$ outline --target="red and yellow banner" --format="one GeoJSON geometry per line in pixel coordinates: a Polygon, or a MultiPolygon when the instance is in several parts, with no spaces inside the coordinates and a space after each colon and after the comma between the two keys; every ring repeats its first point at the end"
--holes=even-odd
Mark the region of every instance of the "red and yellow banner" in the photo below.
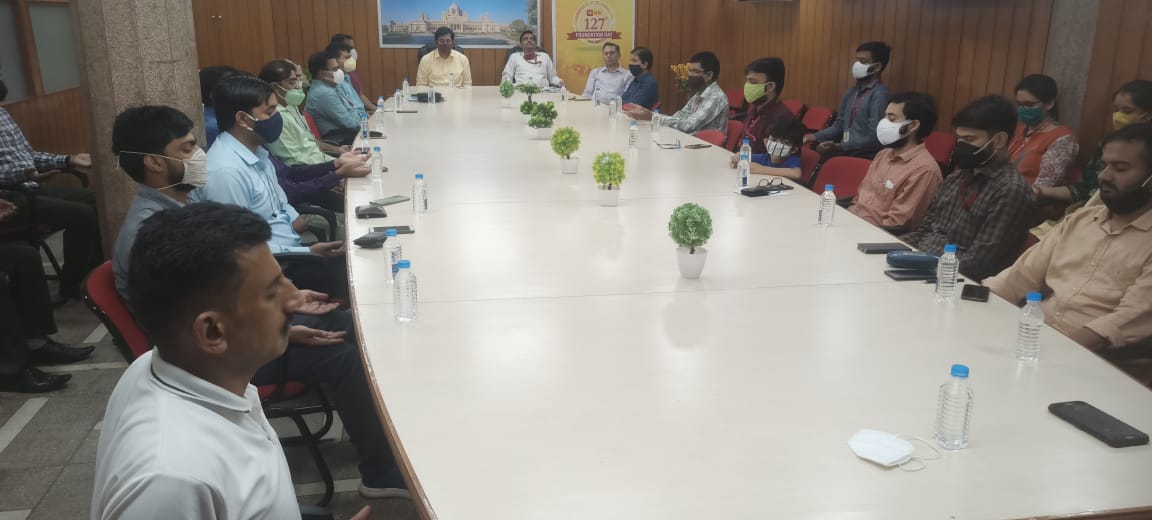
{"type": "Polygon", "coordinates": [[[568,90],[577,94],[583,91],[589,74],[593,69],[603,66],[602,45],[609,41],[618,44],[621,49],[621,65],[627,68],[630,50],[634,47],[635,29],[635,0],[553,0],[553,51],[558,73],[568,86],[568,90]]]}

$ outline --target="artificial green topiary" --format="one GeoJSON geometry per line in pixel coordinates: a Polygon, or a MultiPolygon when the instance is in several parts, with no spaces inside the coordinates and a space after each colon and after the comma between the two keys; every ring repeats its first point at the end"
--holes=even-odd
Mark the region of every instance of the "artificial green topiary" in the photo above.
{"type": "Polygon", "coordinates": [[[541,88],[537,85],[530,83],[525,83],[516,86],[516,89],[523,93],[527,95],[529,101],[532,101],[532,96],[541,92],[541,88]]]}
{"type": "Polygon", "coordinates": [[[521,104],[520,108],[520,112],[525,115],[529,115],[533,114],[534,110],[535,110],[536,104],[530,100],[526,100],[521,104]]]}
{"type": "Polygon", "coordinates": [[[605,152],[598,155],[593,162],[593,169],[595,181],[601,186],[610,190],[614,187],[618,188],[622,183],[625,178],[625,164],[623,156],[616,152],[605,152]]]}
{"type": "Polygon", "coordinates": [[[509,98],[513,95],[515,90],[514,86],[512,82],[507,80],[505,80],[500,83],[499,87],[499,91],[500,95],[504,98],[509,98]]]}
{"type": "Polygon", "coordinates": [[[712,221],[708,210],[694,203],[686,203],[674,209],[668,224],[669,235],[679,246],[689,248],[689,254],[695,254],[695,249],[705,244],[710,238],[712,231],[712,221]]]}
{"type": "Polygon", "coordinates": [[[529,126],[533,128],[550,128],[558,114],[556,113],[554,102],[546,102],[544,103],[538,103],[534,106],[531,119],[529,121],[529,126]]]}
{"type": "Polygon", "coordinates": [[[566,159],[571,159],[571,154],[576,152],[579,148],[580,144],[580,135],[578,131],[571,127],[563,127],[556,130],[551,139],[551,147],[556,154],[566,159]]]}

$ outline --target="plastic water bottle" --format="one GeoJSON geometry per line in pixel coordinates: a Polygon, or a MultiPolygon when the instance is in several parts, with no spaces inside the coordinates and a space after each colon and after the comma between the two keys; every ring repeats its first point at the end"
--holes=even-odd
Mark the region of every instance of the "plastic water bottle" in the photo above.
{"type": "Polygon", "coordinates": [[[831,184],[827,184],[821,197],[818,218],[818,225],[825,227],[831,226],[833,220],[834,213],[836,206],[836,197],[834,193],[834,186],[831,184]]]}
{"type": "Polygon", "coordinates": [[[428,206],[428,196],[423,173],[416,173],[412,188],[412,200],[415,213],[419,215],[427,212],[428,206]]]}
{"type": "Polygon", "coordinates": [[[935,437],[939,447],[950,450],[964,449],[968,444],[973,402],[973,393],[968,383],[969,369],[966,365],[956,364],[951,367],[951,379],[940,387],[938,407],[935,428],[935,437]]]}
{"type": "Polygon", "coordinates": [[[449,87],[452,88],[456,88],[457,86],[455,75],[454,73],[450,73],[449,76],[449,87]]]}
{"type": "Polygon", "coordinates": [[[1019,361],[1033,362],[1038,361],[1040,353],[1039,338],[1040,330],[1045,320],[1044,313],[1041,307],[1042,294],[1038,292],[1028,292],[1027,301],[1022,310],[1018,328],[1016,356],[1019,361]]]}
{"type": "Polygon", "coordinates": [[[747,138],[743,138],[741,147],[739,150],[739,155],[746,156],[750,158],[752,154],[752,150],[750,144],[750,140],[747,138]]]}
{"type": "Polygon", "coordinates": [[[404,97],[401,89],[397,88],[394,95],[394,107],[396,111],[404,110],[404,97]]]}
{"type": "Polygon", "coordinates": [[[361,145],[362,153],[369,153],[368,142],[370,138],[369,123],[367,115],[362,113],[360,123],[360,137],[362,141],[361,145]]]}
{"type": "Polygon", "coordinates": [[[750,170],[750,155],[744,152],[742,147],[737,167],[737,186],[741,188],[749,186],[748,185],[750,170]]]}
{"type": "Polygon", "coordinates": [[[569,96],[568,89],[567,91],[566,85],[562,84],[559,91],[561,104],[567,101],[569,96]]]}
{"type": "Polygon", "coordinates": [[[386,234],[387,239],[384,244],[385,254],[390,266],[389,273],[390,277],[390,281],[394,282],[398,269],[398,264],[403,257],[402,251],[402,247],[398,239],[398,233],[396,229],[387,229],[386,234]]]}
{"type": "Polygon", "coordinates": [[[431,104],[436,102],[435,89],[433,85],[429,84],[427,89],[428,101],[431,104]]]}
{"type": "Polygon", "coordinates": [[[659,117],[660,114],[659,109],[655,109],[651,112],[653,113],[651,121],[652,123],[652,140],[659,143],[660,135],[660,129],[662,128],[662,124],[659,117]]]}
{"type": "Polygon", "coordinates": [[[609,113],[609,119],[616,120],[619,107],[617,99],[613,98],[609,103],[608,113],[609,113]]]}
{"type": "Polygon", "coordinates": [[[602,92],[600,88],[596,88],[593,94],[593,98],[594,106],[598,107],[601,103],[602,92]]]}
{"type": "Polygon", "coordinates": [[[402,84],[402,92],[404,97],[407,98],[410,94],[410,85],[407,77],[404,77],[402,84]]]}
{"type": "Polygon", "coordinates": [[[410,260],[399,260],[397,264],[393,287],[394,293],[394,298],[393,302],[396,320],[405,322],[415,320],[417,315],[417,280],[411,269],[410,260]]]}
{"type": "Polygon", "coordinates": [[[628,145],[630,149],[636,149],[638,142],[639,131],[637,121],[633,120],[629,124],[628,139],[628,145]]]}
{"type": "Polygon", "coordinates": [[[946,244],[944,247],[944,254],[939,258],[937,266],[937,274],[935,298],[937,302],[953,302],[958,275],[959,261],[956,254],[957,248],[956,244],[946,244]]]}
{"type": "Polygon", "coordinates": [[[382,147],[376,146],[372,148],[372,153],[369,160],[370,164],[370,171],[373,179],[382,179],[382,172],[383,168],[382,163],[382,147]]]}
{"type": "Polygon", "coordinates": [[[384,96],[380,95],[377,100],[376,105],[377,112],[384,112],[385,102],[384,96]]]}

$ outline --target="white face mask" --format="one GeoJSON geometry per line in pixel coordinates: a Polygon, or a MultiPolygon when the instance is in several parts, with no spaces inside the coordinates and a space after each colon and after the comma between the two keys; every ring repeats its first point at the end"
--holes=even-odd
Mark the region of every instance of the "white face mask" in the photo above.
{"type": "Polygon", "coordinates": [[[345,79],[345,71],[338,69],[335,71],[331,71],[332,79],[333,82],[338,85],[343,83],[345,79]]]}
{"type": "Polygon", "coordinates": [[[350,51],[351,57],[353,60],[357,60],[358,58],[358,54],[356,49],[353,49],[350,51]]]}
{"type": "Polygon", "coordinates": [[[929,442],[916,437],[911,438],[919,441],[927,446],[935,453],[934,457],[925,458],[921,457],[914,457],[915,447],[903,436],[875,430],[865,429],[859,431],[849,439],[848,443],[851,450],[859,457],[886,467],[896,466],[905,471],[918,471],[926,467],[925,460],[935,460],[941,457],[939,450],[929,442]],[[904,467],[910,463],[919,463],[920,466],[904,467]]]}
{"type": "Polygon", "coordinates": [[[785,144],[774,140],[768,140],[766,143],[766,153],[772,156],[779,157],[785,157],[789,155],[791,150],[791,146],[785,144]]]}
{"type": "Polygon", "coordinates": [[[901,135],[901,129],[913,122],[909,120],[898,122],[892,122],[885,118],[880,120],[877,126],[877,137],[880,143],[886,146],[903,139],[907,135],[901,135]]]}
{"type": "Polygon", "coordinates": [[[151,155],[168,159],[182,162],[184,169],[182,181],[155,189],[161,190],[180,185],[189,185],[199,188],[205,186],[207,182],[207,177],[206,152],[198,146],[192,156],[187,159],[179,159],[159,154],[154,154],[131,151],[122,151],[118,153],[125,154],[151,155]]]}
{"type": "Polygon", "coordinates": [[[851,72],[854,78],[858,80],[868,77],[871,73],[868,69],[873,65],[869,64],[864,64],[857,61],[852,64],[851,72]]]}

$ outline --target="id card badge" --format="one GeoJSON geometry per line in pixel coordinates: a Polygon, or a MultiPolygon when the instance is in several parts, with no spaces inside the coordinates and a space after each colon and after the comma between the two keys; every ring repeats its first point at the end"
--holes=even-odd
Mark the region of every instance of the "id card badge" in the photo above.
{"type": "Polygon", "coordinates": [[[850,138],[850,131],[846,130],[845,130],[843,134],[842,143],[848,143],[850,138]]]}

